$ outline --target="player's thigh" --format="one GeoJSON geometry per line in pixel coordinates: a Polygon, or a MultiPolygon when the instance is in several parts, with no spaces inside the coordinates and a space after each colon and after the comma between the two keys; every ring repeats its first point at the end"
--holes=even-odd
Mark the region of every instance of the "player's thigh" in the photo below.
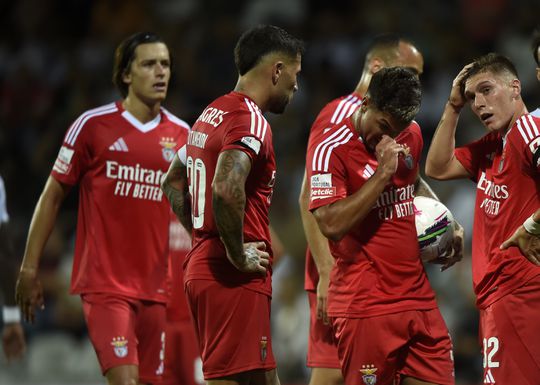
{"type": "Polygon", "coordinates": [[[140,381],[144,383],[153,383],[160,382],[164,369],[166,308],[164,303],[149,301],[140,301],[140,303],[136,318],[136,334],[139,342],[138,346],[139,362],[139,373],[140,381]]]}
{"type": "Polygon", "coordinates": [[[111,368],[126,365],[139,365],[137,350],[138,341],[135,331],[135,312],[134,307],[130,300],[122,297],[106,294],[96,293],[81,295],[83,306],[83,310],[88,329],[89,337],[95,349],[101,369],[104,374],[111,368]]]}
{"type": "MultiPolygon", "coordinates": [[[[338,355],[337,344],[332,326],[331,324],[324,324],[321,319],[317,319],[316,310],[316,294],[312,292],[308,292],[308,296],[310,307],[310,324],[308,340],[307,366],[313,368],[318,368],[329,369],[329,375],[336,372],[336,368],[340,374],[340,364],[338,355]]],[[[313,383],[313,372],[312,370],[311,383],[313,383]]],[[[326,373],[326,370],[320,373],[326,373]]]]}
{"type": "Polygon", "coordinates": [[[206,280],[191,280],[186,283],[186,292],[193,317],[203,365],[203,372],[206,380],[212,380],[260,369],[265,370],[270,370],[276,367],[273,355],[270,328],[270,298],[263,294],[240,287],[228,287],[214,281],[206,280]]]}
{"type": "Polygon", "coordinates": [[[354,385],[366,383],[391,384],[395,381],[397,370],[402,364],[406,347],[409,341],[408,327],[409,319],[399,313],[399,317],[393,314],[383,316],[364,318],[333,318],[333,325],[338,342],[338,350],[346,385],[354,385]]]}
{"type": "Polygon", "coordinates": [[[484,374],[484,380],[493,383],[537,384],[540,377],[540,335],[537,324],[540,319],[540,281],[537,277],[530,280],[526,284],[500,299],[486,308],[480,310],[480,341],[482,345],[484,374]]]}
{"type": "Polygon", "coordinates": [[[138,367],[134,365],[122,365],[110,369],[107,371],[106,376],[108,385],[139,385],[138,367]]]}
{"type": "Polygon", "coordinates": [[[342,374],[341,369],[328,368],[318,367],[312,367],[309,385],[344,385],[344,379],[342,374]]]}
{"type": "Polygon", "coordinates": [[[410,327],[411,338],[404,361],[402,368],[397,371],[402,378],[411,377],[411,383],[429,383],[451,385],[455,384],[454,373],[454,367],[452,351],[452,343],[445,323],[438,309],[436,308],[431,310],[415,311],[411,312],[414,320],[410,327]]]}

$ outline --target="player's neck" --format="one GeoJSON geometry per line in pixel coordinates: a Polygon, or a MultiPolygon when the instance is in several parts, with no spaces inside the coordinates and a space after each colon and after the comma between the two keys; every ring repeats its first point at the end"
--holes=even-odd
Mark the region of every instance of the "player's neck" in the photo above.
{"type": "Polygon", "coordinates": [[[354,91],[354,93],[355,93],[363,97],[367,92],[372,76],[372,73],[363,73],[354,91]]]}
{"type": "Polygon", "coordinates": [[[527,114],[528,112],[526,105],[521,101],[519,105],[518,105],[514,114],[510,122],[510,123],[502,133],[503,135],[507,133],[514,125],[517,120],[523,115],[527,114]]]}
{"type": "Polygon", "coordinates": [[[256,105],[260,108],[262,112],[266,112],[266,101],[265,94],[261,88],[260,85],[261,82],[247,76],[240,76],[234,89],[235,92],[241,93],[247,96],[254,101],[256,105]]]}
{"type": "Polygon", "coordinates": [[[161,103],[159,102],[150,103],[146,103],[139,99],[135,97],[129,95],[123,100],[122,104],[123,108],[130,113],[142,123],[146,123],[152,120],[159,114],[161,103]]]}

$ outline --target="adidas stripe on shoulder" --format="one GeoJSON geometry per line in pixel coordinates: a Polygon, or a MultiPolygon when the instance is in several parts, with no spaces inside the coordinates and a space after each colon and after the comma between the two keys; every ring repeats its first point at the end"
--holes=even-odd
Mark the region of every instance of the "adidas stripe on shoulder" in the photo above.
{"type": "Polygon", "coordinates": [[[115,103],[111,103],[100,107],[89,110],[80,115],[78,119],[73,123],[66,134],[65,141],[68,145],[73,146],[77,139],[85,124],[91,119],[95,117],[110,114],[119,111],[115,103]]]}

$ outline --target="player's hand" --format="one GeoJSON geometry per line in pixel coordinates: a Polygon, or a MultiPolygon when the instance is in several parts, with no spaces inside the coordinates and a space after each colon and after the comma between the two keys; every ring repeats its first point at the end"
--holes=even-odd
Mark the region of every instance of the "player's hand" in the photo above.
{"type": "Polygon", "coordinates": [[[430,261],[430,263],[439,264],[441,265],[441,272],[449,268],[458,262],[462,260],[463,256],[464,244],[464,230],[462,226],[455,220],[454,225],[453,236],[454,234],[453,240],[449,247],[442,255],[435,259],[430,261]]]}
{"type": "Polygon", "coordinates": [[[375,149],[376,158],[379,164],[379,167],[384,174],[389,177],[393,175],[397,171],[398,163],[398,156],[401,154],[408,155],[408,148],[404,147],[396,142],[396,141],[387,135],[383,135],[382,139],[380,140],[375,149]]]}
{"type": "Polygon", "coordinates": [[[471,63],[463,67],[463,68],[456,77],[453,81],[452,87],[448,103],[457,111],[460,111],[466,103],[466,99],[462,93],[462,83],[465,76],[466,76],[473,64],[471,63]]]}
{"type": "Polygon", "coordinates": [[[16,286],[16,303],[20,308],[24,321],[33,323],[35,319],[35,309],[37,308],[44,309],[43,290],[40,282],[37,278],[37,271],[30,269],[21,269],[18,278],[16,286]]]}
{"type": "Polygon", "coordinates": [[[330,324],[327,312],[327,301],[329,282],[329,274],[320,274],[318,283],[317,288],[317,300],[316,311],[317,319],[321,320],[326,325],[330,324]]]}
{"type": "Polygon", "coordinates": [[[511,247],[518,247],[523,255],[531,262],[536,265],[540,267],[540,237],[534,235],[527,232],[523,226],[520,226],[514,233],[513,235],[501,244],[500,249],[503,250],[507,249],[511,247]]]}
{"type": "Polygon", "coordinates": [[[268,267],[270,266],[270,257],[268,252],[266,252],[266,243],[261,241],[257,242],[248,242],[243,244],[244,250],[244,256],[243,260],[239,263],[235,264],[233,261],[233,263],[237,269],[243,272],[250,273],[258,273],[262,275],[265,275],[268,267]]]}
{"type": "Polygon", "coordinates": [[[8,363],[15,360],[22,358],[26,349],[26,346],[23,328],[20,323],[9,323],[5,324],[2,332],[2,344],[5,356],[6,356],[8,363]]]}

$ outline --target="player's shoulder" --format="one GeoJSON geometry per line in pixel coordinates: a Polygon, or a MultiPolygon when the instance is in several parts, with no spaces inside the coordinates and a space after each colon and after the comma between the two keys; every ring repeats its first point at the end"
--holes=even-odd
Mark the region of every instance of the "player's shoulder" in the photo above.
{"type": "Polygon", "coordinates": [[[534,153],[540,145],[540,117],[538,117],[528,113],[521,116],[516,120],[509,133],[507,139],[513,142],[528,146],[534,153]]]}
{"type": "Polygon", "coordinates": [[[161,106],[161,111],[163,115],[167,120],[167,121],[176,126],[177,126],[182,129],[190,131],[190,126],[187,122],[173,114],[165,108],[161,106]]]}
{"type": "Polygon", "coordinates": [[[89,123],[93,121],[99,121],[107,118],[114,114],[119,112],[120,110],[116,102],[112,102],[98,107],[87,110],[80,114],[76,121],[78,121],[84,124],[89,123]]]}
{"type": "Polygon", "coordinates": [[[115,116],[121,111],[116,102],[113,102],[96,108],[90,109],[84,112],[72,123],[67,132],[65,138],[65,144],[74,145],[77,139],[83,131],[88,131],[86,127],[99,126],[102,122],[106,121],[115,116]]]}
{"type": "Polygon", "coordinates": [[[327,170],[330,159],[336,157],[346,157],[357,144],[358,136],[345,121],[340,124],[335,125],[315,139],[311,144],[309,149],[311,156],[313,170],[327,170]]]}

